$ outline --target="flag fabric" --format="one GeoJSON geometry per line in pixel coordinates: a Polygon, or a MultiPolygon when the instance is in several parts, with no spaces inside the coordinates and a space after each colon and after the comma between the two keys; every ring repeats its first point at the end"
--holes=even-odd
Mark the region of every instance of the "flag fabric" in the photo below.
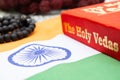
{"type": "Polygon", "coordinates": [[[28,80],[118,80],[120,79],[119,75],[120,71],[119,69],[120,63],[114,59],[111,58],[103,54],[98,54],[93,56],[77,61],[77,62],[62,64],[56,66],[46,71],[35,75],[27,79],[28,80]]]}
{"type": "Polygon", "coordinates": [[[1,58],[0,59],[0,68],[1,74],[0,72],[1,79],[6,80],[10,80],[8,79],[15,80],[22,80],[26,79],[26,78],[31,76],[40,72],[42,72],[51,68],[55,66],[60,64],[67,63],[75,62],[84,58],[86,58],[93,55],[98,54],[99,52],[86,46],[85,45],[78,42],[72,39],[71,39],[64,35],[59,35],[54,38],[50,40],[42,41],[31,42],[18,47],[10,51],[6,52],[0,54],[1,58]]]}
{"type": "Polygon", "coordinates": [[[43,22],[37,23],[37,26],[35,32],[29,37],[15,42],[7,43],[0,45],[0,79],[3,80],[96,80],[94,79],[101,80],[119,80],[120,78],[119,74],[120,72],[120,65],[119,61],[116,60],[108,56],[103,54],[100,52],[70,38],[62,33],[60,16],[57,17],[43,22]],[[52,21],[53,22],[55,23],[53,25],[52,21]]]}

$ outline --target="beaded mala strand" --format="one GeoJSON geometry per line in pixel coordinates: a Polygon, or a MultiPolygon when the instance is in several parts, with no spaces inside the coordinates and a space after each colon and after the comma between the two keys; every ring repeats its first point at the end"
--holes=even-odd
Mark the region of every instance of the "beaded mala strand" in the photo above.
{"type": "Polygon", "coordinates": [[[33,20],[29,17],[25,15],[20,15],[18,16],[7,16],[0,18],[0,43],[10,42],[11,41],[15,41],[26,37],[31,33],[34,31],[35,25],[33,22],[33,20]]]}
{"type": "Polygon", "coordinates": [[[68,9],[79,7],[90,5],[95,4],[96,4],[106,1],[104,0],[0,0],[0,9],[6,11],[17,11],[21,13],[28,14],[36,14],[43,13],[41,14],[47,13],[53,10],[68,9]]]}

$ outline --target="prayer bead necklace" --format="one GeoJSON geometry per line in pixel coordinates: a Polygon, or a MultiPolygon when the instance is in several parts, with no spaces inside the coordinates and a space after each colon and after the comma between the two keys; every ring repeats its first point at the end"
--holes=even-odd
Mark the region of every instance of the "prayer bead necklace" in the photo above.
{"type": "Polygon", "coordinates": [[[11,41],[15,41],[26,37],[33,32],[35,28],[35,24],[32,19],[31,17],[24,15],[11,16],[9,15],[10,16],[5,16],[1,18],[0,19],[0,43],[10,42],[11,41]]]}

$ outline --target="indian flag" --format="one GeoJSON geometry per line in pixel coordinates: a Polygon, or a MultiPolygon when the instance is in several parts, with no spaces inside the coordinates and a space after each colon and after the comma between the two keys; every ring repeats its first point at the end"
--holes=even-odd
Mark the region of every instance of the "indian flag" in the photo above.
{"type": "Polygon", "coordinates": [[[3,80],[120,80],[120,74],[119,76],[120,70],[120,62],[112,58],[81,43],[71,38],[70,38],[62,33],[61,25],[60,16],[53,19],[39,23],[37,23],[37,26],[35,32],[30,37],[23,39],[19,41],[9,43],[1,44],[0,47],[1,52],[0,53],[0,79],[3,80]],[[52,21],[53,22],[55,23],[53,25],[52,21]]]}
{"type": "Polygon", "coordinates": [[[62,34],[58,35],[54,38],[50,40],[40,41],[30,42],[18,47],[14,49],[0,54],[0,78],[3,80],[118,80],[120,79],[119,72],[120,74],[119,66],[120,68],[120,64],[119,61],[118,61],[101,53],[87,46],[68,37],[62,34]]]}

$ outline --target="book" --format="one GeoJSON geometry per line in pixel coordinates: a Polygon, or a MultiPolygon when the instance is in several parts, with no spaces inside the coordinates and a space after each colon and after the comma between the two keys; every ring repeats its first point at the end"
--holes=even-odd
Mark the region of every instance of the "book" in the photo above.
{"type": "Polygon", "coordinates": [[[120,1],[113,1],[115,2],[110,2],[97,4],[83,7],[67,10],[61,12],[61,17],[63,33],[68,36],[80,42],[101,52],[118,60],[120,60],[120,21],[120,1]]]}

